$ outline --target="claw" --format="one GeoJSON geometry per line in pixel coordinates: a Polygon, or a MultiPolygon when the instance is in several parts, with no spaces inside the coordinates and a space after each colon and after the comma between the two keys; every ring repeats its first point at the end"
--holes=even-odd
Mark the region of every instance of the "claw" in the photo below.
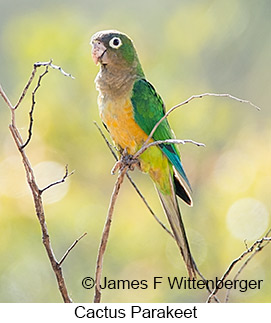
{"type": "Polygon", "coordinates": [[[111,171],[111,174],[114,175],[115,175],[115,174],[119,169],[120,171],[120,167],[121,168],[123,163],[122,160],[120,160],[116,162],[111,171]]]}

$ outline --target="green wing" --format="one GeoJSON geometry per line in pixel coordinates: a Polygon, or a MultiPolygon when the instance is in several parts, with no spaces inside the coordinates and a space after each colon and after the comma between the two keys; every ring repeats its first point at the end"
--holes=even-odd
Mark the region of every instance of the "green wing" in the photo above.
{"type": "MultiPolygon", "coordinates": [[[[165,114],[165,109],[164,104],[161,98],[152,85],[148,81],[144,79],[140,79],[134,83],[131,99],[134,111],[134,117],[136,122],[148,136],[156,124],[165,114]]],[[[191,190],[191,187],[183,168],[181,162],[179,153],[175,145],[171,144],[163,144],[159,145],[161,149],[190,188],[191,190]]],[[[165,118],[160,124],[156,130],[153,135],[153,139],[157,141],[160,140],[173,139],[173,134],[168,122],[165,118]]]]}

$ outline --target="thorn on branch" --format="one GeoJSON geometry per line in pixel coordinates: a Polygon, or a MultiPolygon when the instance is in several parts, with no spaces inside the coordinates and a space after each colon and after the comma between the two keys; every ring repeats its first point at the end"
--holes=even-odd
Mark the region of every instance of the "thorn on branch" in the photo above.
{"type": "Polygon", "coordinates": [[[54,186],[59,184],[64,183],[67,178],[68,177],[72,175],[73,175],[74,171],[73,171],[69,173],[68,170],[68,165],[66,165],[65,168],[65,173],[63,177],[61,177],[63,178],[50,184],[44,188],[39,190],[40,195],[45,191],[54,186]]]}

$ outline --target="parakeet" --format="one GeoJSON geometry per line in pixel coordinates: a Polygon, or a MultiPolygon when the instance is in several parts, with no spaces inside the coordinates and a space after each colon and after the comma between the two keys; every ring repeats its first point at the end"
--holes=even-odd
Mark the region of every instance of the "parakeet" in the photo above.
{"type": "MultiPolygon", "coordinates": [[[[153,86],[145,77],[132,40],[124,33],[114,30],[99,31],[91,37],[93,59],[97,66],[100,62],[100,70],[95,80],[96,86],[99,93],[98,98],[98,104],[100,116],[113,141],[120,151],[125,151],[132,156],[139,150],[156,124],[165,115],[165,107],[162,99],[153,86]]],[[[163,207],[187,268],[190,279],[196,277],[197,268],[191,254],[176,196],[177,195],[188,205],[192,206],[191,187],[183,168],[177,147],[173,144],[163,144],[148,148],[139,158],[139,166],[141,171],[149,174],[155,185],[163,207]]],[[[152,136],[152,141],[172,139],[174,135],[166,118],[160,124],[152,136]]]]}

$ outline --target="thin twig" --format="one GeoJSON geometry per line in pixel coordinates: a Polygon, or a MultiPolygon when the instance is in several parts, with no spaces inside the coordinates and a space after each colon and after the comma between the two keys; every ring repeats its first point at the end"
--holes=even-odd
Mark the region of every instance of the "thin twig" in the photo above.
{"type": "Polygon", "coordinates": [[[107,217],[104,228],[99,248],[97,260],[96,264],[95,281],[95,288],[94,303],[100,303],[101,299],[101,292],[100,285],[104,255],[106,248],[110,230],[112,219],[114,209],[118,194],[125,175],[128,168],[128,166],[125,166],[119,174],[114,186],[113,192],[112,193],[108,211],[107,217]]]}
{"type": "MultiPolygon", "coordinates": [[[[232,280],[235,281],[241,273],[243,270],[254,256],[257,254],[257,250],[260,251],[257,249],[256,248],[255,252],[252,253],[242,265],[239,269],[235,276],[234,276],[232,280]]],[[[229,300],[230,293],[231,289],[228,289],[226,295],[225,299],[225,303],[227,303],[229,300]]]]}
{"type": "Polygon", "coordinates": [[[196,95],[192,95],[191,97],[184,101],[174,106],[169,110],[165,114],[155,125],[150,133],[143,146],[148,144],[147,143],[149,142],[153,135],[156,130],[162,121],[166,119],[170,113],[171,113],[177,108],[189,103],[190,101],[208,96],[221,97],[227,97],[231,99],[235,100],[239,102],[248,104],[257,109],[258,110],[260,110],[261,109],[250,101],[241,99],[236,97],[229,94],[206,93],[204,93],[202,94],[196,95]]]}
{"type": "MultiPolygon", "coordinates": [[[[207,285],[207,280],[200,271],[195,263],[194,264],[196,268],[196,271],[200,277],[201,277],[204,282],[206,282],[206,288],[210,295],[211,291],[212,292],[208,284],[207,285]]],[[[214,295],[214,298],[215,302],[220,303],[220,301],[216,295],[214,295]]]]}
{"type": "Polygon", "coordinates": [[[51,68],[59,70],[63,75],[70,77],[74,79],[74,78],[71,74],[67,73],[60,67],[53,64],[52,65],[52,60],[51,60],[47,62],[37,62],[35,63],[30,77],[22,92],[22,93],[18,101],[14,107],[14,109],[18,109],[17,108],[21,103],[27,92],[34,78],[38,67],[45,66],[45,67],[50,66],[51,68]]]}
{"type": "Polygon", "coordinates": [[[103,132],[100,127],[95,120],[94,123],[100,133],[102,137],[106,143],[108,147],[115,159],[117,162],[118,158],[117,155],[114,150],[112,145],[109,142],[103,132]]]}
{"type": "Polygon", "coordinates": [[[59,184],[64,183],[67,178],[68,177],[74,174],[74,172],[73,170],[70,174],[68,171],[68,165],[66,165],[65,168],[65,173],[62,178],[62,179],[56,181],[52,183],[51,183],[44,188],[42,189],[40,189],[40,194],[41,194],[45,191],[54,186],[59,184]]]}
{"type": "Polygon", "coordinates": [[[44,66],[49,66],[54,69],[59,70],[64,76],[69,77],[73,79],[75,79],[75,77],[71,75],[73,74],[67,73],[59,66],[52,64],[52,58],[50,61],[46,62],[37,62],[33,65],[37,67],[44,66]]]}
{"type": "Polygon", "coordinates": [[[0,83],[0,93],[2,97],[10,109],[13,109],[13,107],[9,99],[5,93],[0,83]]]}
{"type": "Polygon", "coordinates": [[[59,266],[61,266],[66,258],[67,258],[68,255],[71,251],[81,239],[87,235],[87,232],[85,232],[85,233],[81,235],[78,239],[76,239],[73,243],[67,250],[59,262],[59,266]]]}
{"type": "MultiPolygon", "coordinates": [[[[257,240],[252,244],[250,248],[245,251],[237,258],[233,260],[221,278],[220,281],[223,282],[230,273],[236,264],[240,262],[246,255],[254,251],[254,249],[260,245],[265,241],[269,243],[271,241],[271,237],[266,237],[266,236],[262,238],[258,240],[257,240]]],[[[218,292],[219,288],[218,287],[220,286],[216,286],[213,290],[211,294],[209,296],[207,300],[207,303],[210,303],[212,299],[217,292],[218,292]]],[[[255,251],[258,252],[264,247],[262,247],[258,250],[255,251]]]]}
{"type": "Polygon", "coordinates": [[[135,160],[137,158],[150,147],[159,145],[164,144],[182,144],[191,143],[198,146],[202,146],[205,147],[205,144],[197,142],[193,140],[187,139],[183,140],[173,139],[168,139],[164,140],[158,140],[150,143],[146,145],[144,143],[143,146],[136,152],[137,153],[133,156],[135,160]]]}
{"type": "Polygon", "coordinates": [[[35,76],[37,69],[38,65],[37,67],[34,63],[34,67],[33,69],[30,77],[22,92],[22,93],[18,101],[14,107],[14,109],[18,109],[17,108],[21,103],[27,92],[35,76]]]}
{"type": "MultiPolygon", "coordinates": [[[[36,102],[35,97],[35,95],[37,91],[41,85],[41,81],[44,76],[48,73],[49,65],[47,65],[44,72],[39,76],[37,84],[35,88],[32,93],[32,103],[31,108],[29,114],[29,119],[30,119],[28,131],[28,137],[24,144],[21,147],[21,149],[23,149],[27,146],[31,139],[32,135],[33,121],[34,123],[33,115],[36,102]]],[[[27,86],[26,86],[25,90],[27,90],[30,84],[27,86]]],[[[17,104],[19,104],[21,101],[19,100],[17,104]]],[[[25,96],[22,96],[21,99],[22,100],[22,98],[25,96]]],[[[32,83],[31,77],[30,79],[31,81],[32,83]]],[[[35,71],[35,70],[36,69],[32,70],[35,71]]],[[[33,76],[33,71],[32,74],[33,76]]]]}
{"type": "Polygon", "coordinates": [[[154,218],[163,229],[175,240],[176,240],[175,236],[172,233],[160,220],[153,211],[149,205],[145,198],[136,185],[130,176],[129,173],[126,173],[126,175],[136,191],[141,198],[148,209],[153,216],[154,218]]]}
{"type": "MultiPolygon", "coordinates": [[[[237,273],[235,275],[233,279],[233,281],[237,279],[244,269],[254,256],[266,246],[270,241],[268,241],[263,245],[261,244],[264,242],[260,242],[255,250],[247,259],[242,265],[239,269],[237,273]]],[[[229,296],[230,296],[231,289],[228,289],[226,295],[225,300],[226,304],[229,300],[229,296]]],[[[271,229],[266,233],[265,237],[268,237],[269,233],[270,233],[271,229]]],[[[245,239],[245,245],[248,252],[249,249],[247,245],[246,240],[245,239]]]]}

